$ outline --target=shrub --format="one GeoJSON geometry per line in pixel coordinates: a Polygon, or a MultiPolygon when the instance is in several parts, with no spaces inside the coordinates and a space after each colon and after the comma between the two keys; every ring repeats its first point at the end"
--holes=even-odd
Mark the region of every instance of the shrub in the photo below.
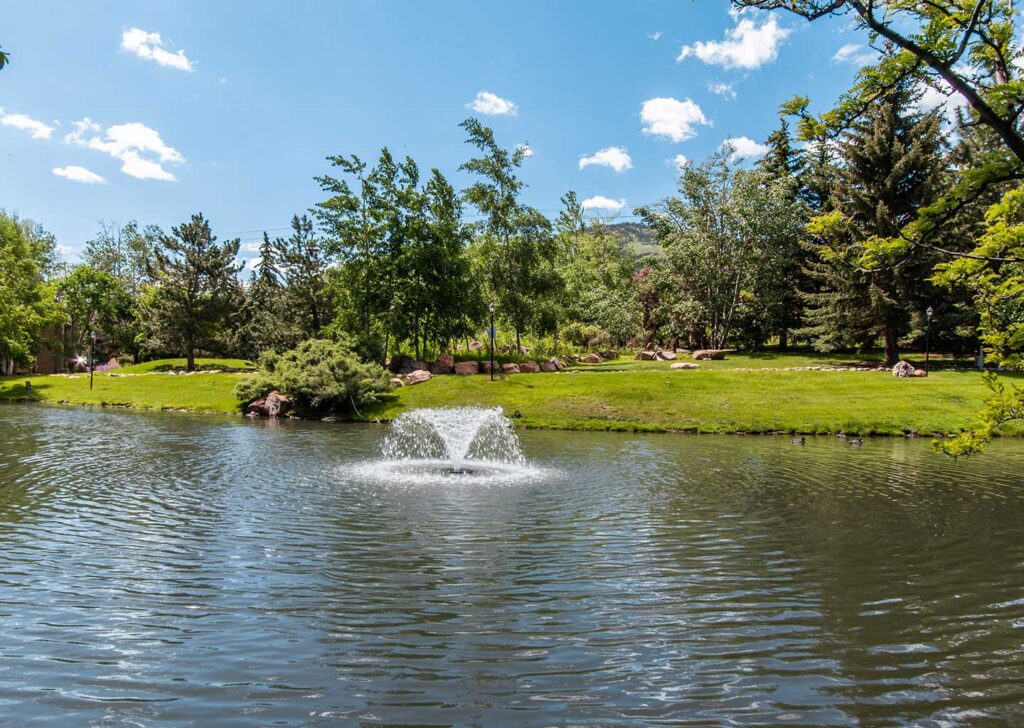
{"type": "Polygon", "coordinates": [[[296,348],[280,354],[270,351],[266,352],[260,357],[256,374],[240,383],[236,389],[236,395],[247,402],[262,397],[275,389],[291,397],[297,409],[301,411],[341,410],[358,407],[377,401],[378,395],[390,389],[390,375],[379,364],[362,362],[346,341],[336,341],[321,339],[310,339],[299,344],[296,348]]]}

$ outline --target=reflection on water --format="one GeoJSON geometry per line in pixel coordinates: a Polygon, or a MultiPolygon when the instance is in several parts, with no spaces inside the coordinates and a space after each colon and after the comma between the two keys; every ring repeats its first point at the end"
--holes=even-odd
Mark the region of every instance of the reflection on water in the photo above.
{"type": "Polygon", "coordinates": [[[372,427],[0,406],[0,726],[48,720],[54,725],[83,724],[309,725],[414,723],[475,725],[810,724],[1019,724],[1024,722],[1024,487],[1024,442],[1000,442],[982,460],[954,463],[934,455],[923,441],[873,440],[856,449],[834,439],[809,440],[804,448],[778,438],[522,433],[525,455],[549,476],[512,487],[389,484],[351,477],[351,465],[373,458],[382,430],[372,427]]]}

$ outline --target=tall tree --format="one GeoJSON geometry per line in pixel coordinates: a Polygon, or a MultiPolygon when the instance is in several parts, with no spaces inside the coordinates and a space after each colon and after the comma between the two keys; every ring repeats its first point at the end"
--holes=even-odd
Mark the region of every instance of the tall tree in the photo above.
{"type": "Polygon", "coordinates": [[[807,331],[818,350],[829,351],[853,344],[866,345],[880,335],[884,342],[886,361],[892,366],[899,358],[899,338],[908,332],[915,312],[926,308],[934,292],[927,280],[936,258],[928,251],[912,248],[885,265],[866,270],[858,263],[868,240],[895,235],[917,217],[917,211],[938,197],[946,172],[939,121],[935,113],[923,114],[915,110],[915,95],[906,83],[894,88],[864,116],[855,121],[838,143],[840,165],[835,171],[831,199],[832,211],[813,219],[810,228],[819,237],[809,268],[819,284],[819,291],[808,294],[807,331]]]}
{"type": "Polygon", "coordinates": [[[29,364],[39,346],[46,329],[57,324],[62,318],[60,311],[53,301],[52,292],[46,284],[47,271],[52,270],[55,244],[53,237],[29,221],[19,219],[0,210],[0,374],[12,374],[15,364],[29,364]]]}
{"type": "Polygon", "coordinates": [[[87,264],[96,269],[108,273],[121,281],[133,297],[138,296],[142,286],[148,283],[147,265],[162,234],[159,227],[151,225],[143,228],[136,221],[132,220],[123,225],[101,222],[99,232],[96,237],[86,242],[83,258],[87,264]]]}
{"type": "Polygon", "coordinates": [[[312,220],[307,215],[294,215],[291,222],[292,232],[288,238],[277,238],[267,252],[279,266],[284,285],[283,296],[287,317],[296,330],[299,340],[317,337],[330,318],[330,301],[326,286],[326,272],[333,259],[328,244],[315,232],[312,220]]]}
{"type": "Polygon", "coordinates": [[[265,231],[258,250],[259,257],[250,274],[244,293],[244,302],[238,310],[239,347],[249,359],[255,359],[263,352],[269,350],[279,351],[288,348],[294,341],[292,322],[284,316],[284,300],[285,290],[281,282],[275,247],[265,231]]]}
{"type": "Polygon", "coordinates": [[[146,304],[146,319],[150,334],[150,346],[168,351],[175,350],[185,353],[188,371],[194,370],[197,350],[214,348],[237,301],[238,283],[236,276],[242,267],[235,262],[241,242],[237,239],[218,244],[203,214],[194,214],[188,223],[172,228],[172,235],[162,235],[154,252],[148,275],[155,282],[146,304]]]}
{"type": "Polygon", "coordinates": [[[98,270],[87,264],[74,266],[69,273],[55,282],[56,297],[65,315],[67,324],[61,337],[62,363],[65,368],[70,353],[81,353],[89,347],[91,333],[96,334],[101,347],[110,353],[133,350],[136,332],[133,323],[132,299],[121,281],[106,271],[98,270]]]}

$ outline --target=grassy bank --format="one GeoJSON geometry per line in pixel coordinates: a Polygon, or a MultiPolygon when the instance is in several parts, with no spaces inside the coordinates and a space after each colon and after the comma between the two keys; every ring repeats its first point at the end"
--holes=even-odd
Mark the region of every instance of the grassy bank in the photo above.
{"type": "MultiPolygon", "coordinates": [[[[900,380],[883,371],[796,371],[792,367],[848,365],[853,359],[799,355],[754,355],[702,363],[701,370],[672,371],[667,362],[615,362],[558,374],[521,374],[491,382],[488,377],[437,377],[424,384],[397,389],[377,405],[363,410],[363,420],[387,420],[411,408],[463,405],[502,406],[521,426],[592,430],[696,431],[701,432],[772,432],[889,434],[950,432],[968,423],[980,407],[985,390],[975,371],[935,371],[926,379],[900,380]]],[[[164,365],[153,361],[145,371],[120,370],[97,374],[93,391],[88,388],[88,375],[0,378],[0,400],[24,399],[26,378],[33,383],[33,398],[40,401],[238,414],[243,406],[232,393],[241,373],[174,375],[163,373],[164,365]]],[[[1005,434],[1024,435],[1022,422],[1006,427],[1005,434]]],[[[203,361],[208,368],[224,368],[227,362],[203,361]]],[[[1006,375],[1020,382],[1023,375],[1006,375]]]]}

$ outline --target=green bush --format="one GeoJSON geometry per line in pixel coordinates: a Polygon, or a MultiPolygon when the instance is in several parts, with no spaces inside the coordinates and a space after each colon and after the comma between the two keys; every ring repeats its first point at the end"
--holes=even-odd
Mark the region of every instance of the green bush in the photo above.
{"type": "Polygon", "coordinates": [[[236,396],[247,402],[262,397],[275,389],[290,396],[299,411],[341,410],[358,407],[377,401],[378,395],[391,389],[389,373],[378,364],[362,362],[346,341],[311,339],[299,344],[295,349],[279,354],[268,350],[260,357],[256,374],[240,383],[236,389],[236,396]]]}

